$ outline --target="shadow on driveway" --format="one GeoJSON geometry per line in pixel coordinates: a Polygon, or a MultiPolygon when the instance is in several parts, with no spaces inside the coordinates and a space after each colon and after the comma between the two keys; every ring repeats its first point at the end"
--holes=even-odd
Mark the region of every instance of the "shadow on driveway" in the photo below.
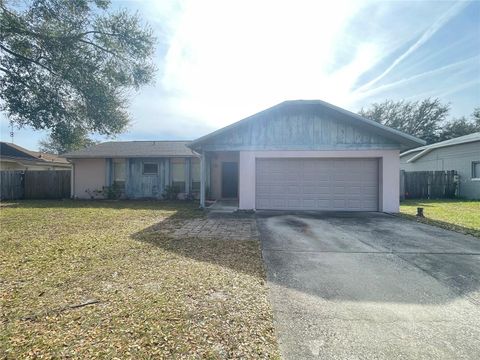
{"type": "Polygon", "coordinates": [[[389,215],[377,213],[276,213],[257,214],[275,321],[281,352],[285,359],[334,358],[477,358],[480,348],[480,240],[475,238],[389,215]]]}

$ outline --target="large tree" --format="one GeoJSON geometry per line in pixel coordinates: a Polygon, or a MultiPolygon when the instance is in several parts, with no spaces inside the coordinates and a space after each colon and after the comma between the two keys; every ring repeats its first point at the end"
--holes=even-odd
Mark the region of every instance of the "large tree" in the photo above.
{"type": "Polygon", "coordinates": [[[453,119],[444,124],[439,132],[438,141],[442,141],[470,134],[477,132],[480,132],[480,108],[476,108],[472,114],[470,120],[464,117],[453,119]]]}
{"type": "Polygon", "coordinates": [[[425,140],[429,143],[435,143],[438,139],[438,131],[441,123],[445,121],[449,111],[449,105],[441,103],[439,99],[429,99],[431,98],[420,101],[397,101],[387,100],[381,103],[374,103],[369,108],[360,110],[359,114],[382,124],[396,129],[425,140]]]}
{"type": "Polygon", "coordinates": [[[96,144],[96,142],[90,138],[84,129],[78,128],[72,128],[68,127],[64,132],[59,129],[54,133],[51,133],[48,137],[44,139],[39,142],[39,150],[43,152],[55,154],[61,154],[72,151],[78,150],[96,144]]]}
{"type": "Polygon", "coordinates": [[[125,10],[109,11],[110,0],[38,0],[10,1],[0,0],[0,109],[4,111],[11,122],[19,127],[29,126],[38,130],[42,129],[51,131],[50,141],[60,143],[60,147],[68,148],[68,141],[92,133],[114,135],[124,131],[129,121],[128,106],[129,91],[152,81],[155,68],[152,62],[155,39],[151,29],[142,23],[138,14],[130,14],[125,10]]]}

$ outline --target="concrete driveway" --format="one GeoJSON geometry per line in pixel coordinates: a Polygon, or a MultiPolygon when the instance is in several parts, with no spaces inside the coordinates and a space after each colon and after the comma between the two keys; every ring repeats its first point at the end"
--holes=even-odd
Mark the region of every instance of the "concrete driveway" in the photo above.
{"type": "Polygon", "coordinates": [[[468,236],[384,214],[374,213],[351,213],[293,214],[262,212],[257,217],[274,314],[275,327],[284,359],[425,359],[480,359],[480,239],[468,236]]]}

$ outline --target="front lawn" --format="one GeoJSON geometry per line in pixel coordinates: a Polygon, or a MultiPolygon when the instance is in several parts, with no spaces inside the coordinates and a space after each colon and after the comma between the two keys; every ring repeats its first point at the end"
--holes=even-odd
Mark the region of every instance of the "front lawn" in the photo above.
{"type": "Polygon", "coordinates": [[[418,219],[434,225],[480,237],[480,201],[451,200],[447,199],[437,200],[425,200],[408,200],[402,201],[400,208],[401,214],[411,218],[417,213],[417,207],[423,207],[424,211],[425,219],[418,219]]]}
{"type": "Polygon", "coordinates": [[[0,336],[0,358],[136,358],[265,358],[278,356],[258,240],[246,240],[175,238],[158,229],[179,227],[190,219],[205,217],[195,204],[158,202],[25,201],[14,204],[1,204],[0,302],[2,329],[0,336]]]}

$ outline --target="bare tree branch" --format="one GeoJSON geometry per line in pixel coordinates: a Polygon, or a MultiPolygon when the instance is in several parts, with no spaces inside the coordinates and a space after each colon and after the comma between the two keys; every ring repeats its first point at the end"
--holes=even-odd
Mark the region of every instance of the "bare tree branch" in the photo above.
{"type": "Polygon", "coordinates": [[[11,50],[0,44],[0,48],[13,56],[20,58],[24,60],[35,64],[41,67],[46,70],[55,75],[55,73],[53,70],[37,61],[33,59],[27,57],[23,55],[17,53],[11,50]]]}

